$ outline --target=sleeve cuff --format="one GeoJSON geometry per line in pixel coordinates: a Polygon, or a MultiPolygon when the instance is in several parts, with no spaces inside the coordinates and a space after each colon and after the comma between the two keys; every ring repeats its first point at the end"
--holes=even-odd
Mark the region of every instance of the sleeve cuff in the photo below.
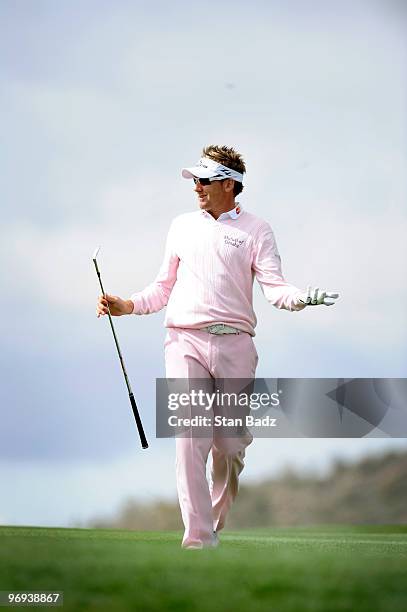
{"type": "Polygon", "coordinates": [[[300,290],[299,290],[294,294],[293,299],[294,310],[299,311],[303,310],[307,305],[300,301],[299,298],[300,296],[303,292],[300,290]]]}
{"type": "Polygon", "coordinates": [[[134,314],[136,315],[140,313],[141,307],[141,301],[138,295],[139,294],[133,294],[130,298],[130,299],[133,303],[133,311],[129,314],[134,314]]]}

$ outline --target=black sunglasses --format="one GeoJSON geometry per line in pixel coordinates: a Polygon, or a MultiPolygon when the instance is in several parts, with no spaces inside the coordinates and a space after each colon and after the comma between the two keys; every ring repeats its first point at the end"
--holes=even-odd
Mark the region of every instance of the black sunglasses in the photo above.
{"type": "Polygon", "coordinates": [[[201,178],[193,177],[193,178],[195,185],[198,184],[203,185],[201,186],[206,186],[210,185],[212,181],[208,178],[201,178]]]}
{"type": "Polygon", "coordinates": [[[222,182],[228,179],[220,179],[215,177],[211,178],[203,178],[193,177],[194,183],[196,184],[200,183],[199,184],[203,186],[207,186],[211,184],[213,181],[222,182]]]}

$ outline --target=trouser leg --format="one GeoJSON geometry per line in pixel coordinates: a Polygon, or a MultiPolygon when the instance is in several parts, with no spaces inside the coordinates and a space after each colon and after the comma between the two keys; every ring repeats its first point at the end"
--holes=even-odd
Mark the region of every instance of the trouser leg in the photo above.
{"type": "Polygon", "coordinates": [[[177,488],[180,507],[185,530],[182,543],[184,547],[192,545],[207,545],[211,543],[213,534],[212,503],[206,473],[206,463],[212,442],[211,438],[200,438],[186,437],[176,439],[176,468],[177,488]]]}
{"type": "MultiPolygon", "coordinates": [[[[194,437],[187,431],[184,436],[176,438],[176,475],[177,489],[182,518],[185,529],[182,543],[182,547],[208,545],[212,542],[213,531],[212,512],[212,503],[206,473],[206,465],[208,456],[212,443],[212,437],[194,437]]],[[[201,387],[208,391],[213,385],[211,376],[207,368],[206,355],[208,337],[204,332],[197,334],[170,329],[165,343],[166,373],[167,378],[202,379],[201,387]]],[[[198,382],[194,380],[194,389],[198,387],[198,382]]]]}
{"type": "MultiPolygon", "coordinates": [[[[212,511],[213,527],[214,531],[220,531],[224,527],[227,514],[238,493],[239,481],[239,476],[244,467],[245,448],[242,443],[240,450],[235,450],[231,455],[223,448],[218,448],[215,444],[212,448],[212,458],[211,485],[210,489],[212,502],[212,511]]],[[[245,446],[250,445],[250,441],[245,446]]]]}
{"type": "MultiPolygon", "coordinates": [[[[227,428],[215,434],[212,449],[212,462],[210,491],[212,500],[212,513],[214,530],[219,531],[224,527],[227,514],[237,495],[239,484],[239,477],[244,467],[245,450],[252,441],[253,437],[244,425],[241,434],[231,437],[227,437],[227,428]]],[[[223,390],[227,392],[240,391],[238,381],[244,380],[250,390],[250,381],[254,380],[258,357],[252,338],[247,334],[240,334],[235,336],[227,336],[223,345],[223,350],[218,353],[224,357],[217,361],[215,371],[217,379],[222,379],[223,390]]],[[[218,413],[231,417],[230,407],[226,412],[224,407],[218,405],[218,413]]],[[[244,417],[243,411],[237,410],[238,416],[244,417]]]]}

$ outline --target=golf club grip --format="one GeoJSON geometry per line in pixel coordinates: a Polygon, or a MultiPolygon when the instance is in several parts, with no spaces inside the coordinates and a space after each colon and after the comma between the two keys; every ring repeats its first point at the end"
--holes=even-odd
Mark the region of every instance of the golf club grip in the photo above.
{"type": "Polygon", "coordinates": [[[142,446],[143,450],[144,449],[148,448],[148,444],[143,427],[141,420],[136,403],[133,393],[129,393],[130,402],[131,404],[134,416],[138,430],[142,446]]]}

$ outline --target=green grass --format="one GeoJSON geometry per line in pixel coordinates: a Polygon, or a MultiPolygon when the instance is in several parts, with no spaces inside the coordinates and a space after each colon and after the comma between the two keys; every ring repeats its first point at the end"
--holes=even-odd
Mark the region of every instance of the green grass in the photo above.
{"type": "Polygon", "coordinates": [[[261,610],[280,612],[293,611],[311,611],[404,612],[407,608],[407,526],[357,526],[351,527],[326,526],[320,527],[254,530],[222,533],[220,548],[211,550],[187,551],[180,549],[181,534],[174,532],[137,532],[114,530],[57,529],[24,527],[0,527],[0,590],[64,590],[64,611],[87,611],[167,610],[197,612],[210,610],[255,612],[261,610]]]}

